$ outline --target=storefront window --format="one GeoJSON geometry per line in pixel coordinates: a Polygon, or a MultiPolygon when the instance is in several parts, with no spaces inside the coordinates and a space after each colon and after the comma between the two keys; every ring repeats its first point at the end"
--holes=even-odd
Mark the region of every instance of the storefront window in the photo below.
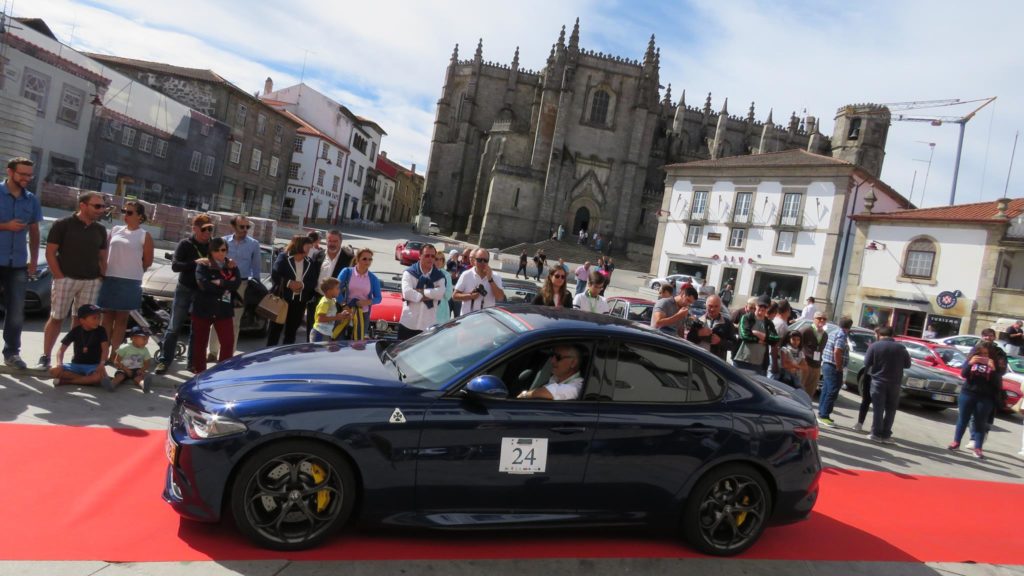
{"type": "Polygon", "coordinates": [[[960,333],[961,322],[961,318],[951,317],[936,315],[929,315],[927,319],[927,325],[932,328],[936,334],[935,338],[942,338],[955,335],[960,333]]]}
{"type": "Polygon", "coordinates": [[[707,278],[707,271],[708,267],[705,265],[680,262],[670,262],[669,270],[669,274],[684,274],[692,276],[696,278],[704,279],[707,278]]]}
{"type": "Polygon", "coordinates": [[[893,309],[867,305],[862,306],[862,313],[860,319],[859,326],[864,328],[875,329],[881,326],[885,326],[889,325],[893,309]]]}
{"type": "Polygon", "coordinates": [[[800,300],[804,277],[800,276],[762,272],[758,272],[754,275],[752,296],[766,295],[773,299],[785,299],[795,303],[800,300]]]}

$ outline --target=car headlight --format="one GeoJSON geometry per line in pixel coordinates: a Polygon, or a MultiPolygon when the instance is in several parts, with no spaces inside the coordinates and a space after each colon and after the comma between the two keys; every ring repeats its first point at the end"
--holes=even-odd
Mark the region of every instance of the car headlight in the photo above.
{"type": "Polygon", "coordinates": [[[926,382],[924,379],[916,378],[907,378],[907,386],[911,388],[922,389],[926,388],[926,382]]]}
{"type": "Polygon", "coordinates": [[[221,437],[244,432],[246,428],[245,424],[227,417],[197,410],[184,406],[182,413],[184,423],[191,439],[204,439],[221,437]]]}

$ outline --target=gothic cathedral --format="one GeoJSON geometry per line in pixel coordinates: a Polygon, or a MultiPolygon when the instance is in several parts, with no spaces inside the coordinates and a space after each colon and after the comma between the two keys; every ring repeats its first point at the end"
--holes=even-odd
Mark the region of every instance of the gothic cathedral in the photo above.
{"type": "Polygon", "coordinates": [[[875,176],[880,175],[889,120],[888,109],[875,105],[852,105],[838,109],[833,137],[821,135],[815,118],[791,116],[787,126],[774,125],[771,111],[764,123],[755,119],[753,102],[745,117],[729,115],[726,100],[720,111],[713,112],[710,93],[702,108],[687,106],[684,97],[673,104],[670,84],[661,97],[659,70],[660,52],[652,35],[642,62],[579,48],[579,19],[566,42],[564,26],[540,72],[520,68],[518,48],[510,66],[482,60],[482,39],[471,60],[459,60],[457,44],[446,72],[442,95],[438,101],[421,214],[429,215],[443,230],[489,248],[544,240],[562,225],[570,236],[583,228],[614,241],[615,250],[649,255],[657,229],[657,217],[664,191],[664,165],[798,148],[856,163],[875,176]]]}

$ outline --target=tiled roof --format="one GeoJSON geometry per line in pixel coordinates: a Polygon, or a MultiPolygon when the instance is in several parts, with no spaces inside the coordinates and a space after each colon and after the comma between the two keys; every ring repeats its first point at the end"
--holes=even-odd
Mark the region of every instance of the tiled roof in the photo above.
{"type": "Polygon", "coordinates": [[[114,66],[125,66],[137,69],[161,73],[210,82],[231,84],[228,81],[211,70],[181,67],[168,64],[94,53],[83,53],[87,56],[99,62],[114,66]]]}
{"type": "Polygon", "coordinates": [[[361,116],[356,116],[356,118],[362,125],[369,126],[373,128],[382,135],[387,135],[386,131],[378,124],[372,120],[361,116]]]}
{"type": "Polygon", "coordinates": [[[376,169],[382,174],[392,179],[396,178],[399,171],[404,169],[402,167],[391,161],[385,155],[377,155],[376,169]]]}
{"type": "Polygon", "coordinates": [[[289,111],[281,109],[277,111],[284,116],[299,124],[299,127],[296,132],[303,135],[313,136],[325,140],[336,147],[344,151],[346,154],[350,152],[348,148],[326,134],[320,131],[304,120],[300,117],[289,111]]]}
{"type": "MultiPolygon", "coordinates": [[[[998,201],[984,202],[958,205],[870,214],[858,214],[851,217],[856,220],[918,221],[939,221],[984,222],[998,221],[995,217],[998,211],[997,206],[998,201]]],[[[1009,200],[1007,211],[1007,220],[1015,218],[1024,212],[1024,198],[1018,198],[1009,200]]]]}
{"type": "Polygon", "coordinates": [[[665,168],[732,167],[795,167],[818,166],[854,166],[848,162],[831,157],[813,153],[800,149],[794,149],[777,152],[760,154],[744,155],[674,164],[666,166],[665,168]]]}

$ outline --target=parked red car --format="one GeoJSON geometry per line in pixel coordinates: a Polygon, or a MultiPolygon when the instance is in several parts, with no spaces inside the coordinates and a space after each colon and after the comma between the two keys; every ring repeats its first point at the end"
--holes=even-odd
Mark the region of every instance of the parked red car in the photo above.
{"type": "Polygon", "coordinates": [[[395,276],[391,281],[381,280],[382,301],[372,306],[370,312],[370,317],[367,327],[367,333],[370,339],[379,339],[392,340],[397,338],[397,328],[401,315],[403,303],[401,293],[401,276],[395,276]]]}
{"type": "Polygon", "coordinates": [[[420,251],[424,245],[422,241],[409,241],[398,244],[395,249],[395,259],[399,261],[402,265],[407,266],[419,261],[420,255],[420,251]]]}
{"type": "MultiPolygon", "coordinates": [[[[894,339],[901,343],[908,351],[913,361],[924,366],[935,368],[960,377],[963,364],[968,360],[967,354],[952,346],[928,340],[904,336],[899,336],[894,339]]],[[[1005,405],[1000,406],[1000,410],[1006,412],[1021,396],[1021,384],[1005,377],[1002,380],[1002,397],[1005,405]]]]}

